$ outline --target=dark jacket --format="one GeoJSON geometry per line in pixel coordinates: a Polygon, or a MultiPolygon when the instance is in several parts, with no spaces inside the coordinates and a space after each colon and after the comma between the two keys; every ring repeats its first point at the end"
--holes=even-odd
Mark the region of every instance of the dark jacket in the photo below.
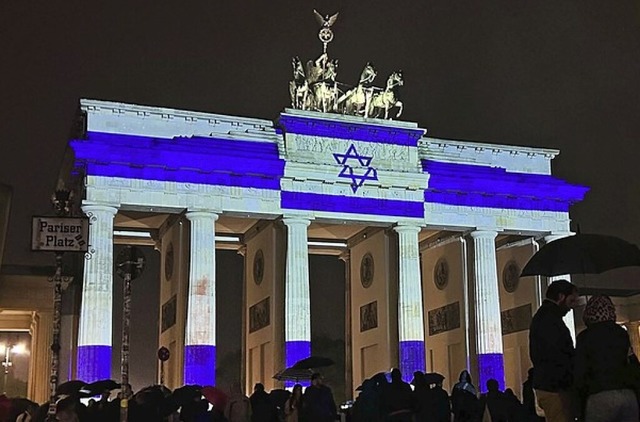
{"type": "Polygon", "coordinates": [[[633,381],[630,376],[631,372],[628,365],[628,353],[630,349],[630,342],[627,332],[612,320],[593,324],[588,327],[577,336],[576,347],[575,372],[575,387],[582,400],[586,400],[587,396],[603,391],[630,388],[633,381]]]}
{"type": "Polygon", "coordinates": [[[310,385],[305,391],[303,396],[304,416],[305,416],[304,420],[310,422],[330,422],[335,420],[337,414],[336,407],[332,392],[330,388],[324,385],[310,385]]]}
{"type": "Polygon", "coordinates": [[[573,382],[573,362],[575,353],[572,339],[569,330],[563,321],[563,311],[558,305],[549,300],[545,300],[532,319],[529,335],[529,347],[530,357],[534,367],[533,386],[536,389],[552,392],[569,390],[573,382]]]}

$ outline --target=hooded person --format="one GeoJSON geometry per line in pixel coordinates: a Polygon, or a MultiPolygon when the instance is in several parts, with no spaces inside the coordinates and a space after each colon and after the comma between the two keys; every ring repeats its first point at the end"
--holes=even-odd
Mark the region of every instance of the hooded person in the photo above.
{"type": "Polygon", "coordinates": [[[478,420],[478,401],[477,392],[473,384],[469,372],[465,369],[460,373],[459,380],[453,387],[451,395],[451,408],[454,418],[454,422],[474,422],[478,420]]]}
{"type": "Polygon", "coordinates": [[[574,384],[580,400],[580,409],[584,414],[586,421],[638,422],[639,418],[638,403],[633,388],[635,381],[629,358],[631,348],[628,334],[625,329],[616,323],[616,313],[614,304],[608,296],[595,295],[588,300],[583,313],[583,320],[587,328],[577,336],[574,378],[574,384]]]}

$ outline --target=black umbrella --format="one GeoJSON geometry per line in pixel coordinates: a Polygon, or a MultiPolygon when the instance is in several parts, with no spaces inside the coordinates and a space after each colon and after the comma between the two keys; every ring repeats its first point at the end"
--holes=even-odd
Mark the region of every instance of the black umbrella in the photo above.
{"type": "Polygon", "coordinates": [[[72,380],[64,382],[58,385],[56,389],[56,395],[65,395],[76,396],[80,393],[78,392],[87,384],[83,381],[79,380],[72,380]]]}
{"type": "Polygon", "coordinates": [[[309,369],[326,367],[336,364],[333,360],[329,358],[318,356],[311,356],[301,360],[297,362],[293,365],[293,368],[302,369],[309,369]]]}
{"type": "Polygon", "coordinates": [[[569,274],[598,274],[612,269],[631,266],[640,266],[640,250],[637,246],[617,237],[605,235],[591,234],[578,234],[553,241],[544,246],[531,258],[522,271],[521,277],[538,275],[549,276],[555,276],[569,274]]]}
{"type": "Polygon", "coordinates": [[[430,385],[433,384],[440,384],[446,378],[441,374],[437,373],[433,372],[434,373],[425,373],[424,377],[426,384],[430,385]]]}
{"type": "Polygon", "coordinates": [[[282,381],[292,381],[296,382],[303,381],[309,381],[314,372],[310,369],[290,367],[283,370],[275,374],[272,378],[282,381]]]}
{"type": "Polygon", "coordinates": [[[290,391],[283,389],[274,389],[270,391],[269,396],[271,403],[278,408],[283,409],[285,404],[291,395],[290,391]]]}
{"type": "Polygon", "coordinates": [[[106,392],[121,388],[121,385],[115,381],[110,379],[106,379],[87,384],[80,389],[80,393],[86,394],[90,396],[95,396],[100,395],[106,392]]]}

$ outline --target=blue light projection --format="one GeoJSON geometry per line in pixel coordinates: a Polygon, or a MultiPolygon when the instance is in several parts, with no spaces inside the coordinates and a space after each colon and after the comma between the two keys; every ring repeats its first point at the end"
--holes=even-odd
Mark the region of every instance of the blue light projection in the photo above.
{"type": "Polygon", "coordinates": [[[279,158],[276,143],[198,137],[165,139],[128,135],[89,132],[86,139],[69,141],[75,154],[76,164],[84,167],[87,175],[115,177],[228,186],[249,187],[276,190],[280,188],[280,180],[284,173],[284,160],[279,158]]]}
{"type": "Polygon", "coordinates": [[[503,354],[497,353],[488,353],[486,354],[478,354],[477,356],[479,377],[478,386],[481,393],[487,392],[487,388],[486,384],[489,379],[493,379],[497,380],[501,391],[504,391],[505,387],[505,382],[504,361],[503,354]]]}
{"type": "MultiPolygon", "coordinates": [[[[285,341],[285,366],[288,368],[292,367],[295,363],[303,359],[307,358],[311,356],[311,341],[301,341],[285,341]]],[[[299,383],[304,386],[307,386],[311,383],[300,381],[297,382],[293,381],[285,381],[285,387],[292,387],[294,384],[299,383]]]]}
{"type": "Polygon", "coordinates": [[[422,160],[422,170],[430,175],[429,184],[424,194],[425,202],[430,203],[437,203],[453,205],[510,209],[568,212],[570,205],[583,199],[589,187],[572,184],[549,175],[509,172],[502,168],[477,165],[441,162],[430,160],[422,160]]]}
{"type": "Polygon", "coordinates": [[[186,345],[184,349],[184,381],[185,385],[215,386],[216,376],[215,372],[216,366],[216,346],[212,345],[186,345]]]}
{"type": "Polygon", "coordinates": [[[77,371],[76,378],[88,383],[111,378],[111,362],[112,350],[111,346],[89,345],[77,346],[77,371]]]}
{"type": "Polygon", "coordinates": [[[320,211],[344,213],[353,213],[377,215],[384,215],[417,218],[423,218],[424,214],[424,206],[423,202],[412,202],[408,201],[353,197],[297,192],[281,191],[281,208],[286,209],[320,211]]]}
{"type": "Polygon", "coordinates": [[[333,153],[334,158],[338,164],[343,165],[343,167],[338,177],[342,177],[352,179],[351,187],[354,193],[363,185],[366,180],[378,181],[376,169],[370,166],[373,157],[363,156],[358,153],[354,144],[351,144],[345,154],[333,153]],[[353,166],[349,165],[349,160],[354,160],[358,162],[361,167],[366,167],[366,171],[364,174],[360,175],[355,174],[353,166]]]}
{"type": "Polygon", "coordinates": [[[426,367],[425,346],[424,341],[414,340],[409,341],[399,341],[399,368],[402,374],[402,377],[405,382],[410,382],[413,377],[414,372],[419,371],[424,372],[426,367]]]}
{"type": "Polygon", "coordinates": [[[388,120],[378,125],[367,122],[349,122],[318,118],[307,116],[295,116],[286,114],[282,114],[277,122],[285,132],[304,135],[317,136],[340,139],[364,141],[375,143],[383,143],[397,145],[417,147],[418,141],[426,131],[418,128],[406,128],[390,126],[388,120]]]}

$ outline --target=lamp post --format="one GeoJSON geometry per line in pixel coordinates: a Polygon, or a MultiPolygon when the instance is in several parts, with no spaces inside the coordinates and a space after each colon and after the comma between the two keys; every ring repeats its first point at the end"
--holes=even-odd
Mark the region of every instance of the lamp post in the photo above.
{"type": "Polygon", "coordinates": [[[129,382],[129,350],[131,295],[131,281],[140,276],[145,267],[145,258],[142,252],[137,248],[130,246],[126,246],[118,255],[116,259],[116,271],[117,275],[123,278],[123,315],[122,334],[121,357],[121,389],[120,412],[120,422],[128,422],[128,402],[131,395],[131,390],[129,382]]]}

